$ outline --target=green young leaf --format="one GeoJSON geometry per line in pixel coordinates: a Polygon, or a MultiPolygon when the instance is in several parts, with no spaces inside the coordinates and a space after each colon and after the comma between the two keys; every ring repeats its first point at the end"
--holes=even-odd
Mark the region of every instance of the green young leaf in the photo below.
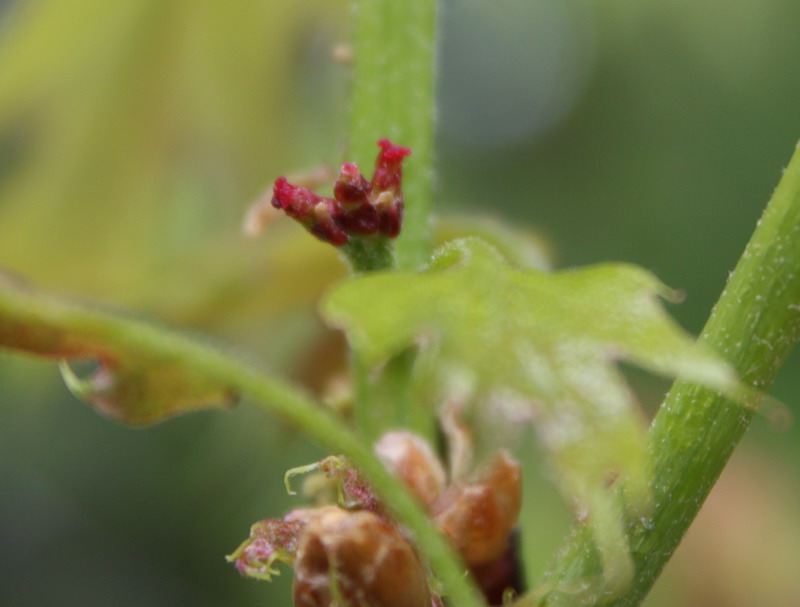
{"type": "Polygon", "coordinates": [[[16,278],[0,273],[0,346],[44,357],[65,360],[94,360],[98,366],[89,377],[82,379],[76,376],[66,364],[62,365],[66,383],[71,390],[101,413],[116,420],[135,425],[151,424],[180,413],[210,407],[231,405],[236,396],[229,387],[183,364],[180,353],[153,344],[152,335],[158,330],[145,323],[125,318],[64,299],[58,299],[42,293],[16,278]]]}
{"type": "Polygon", "coordinates": [[[660,305],[657,296],[668,297],[671,292],[646,271],[630,265],[600,265],[584,269],[554,273],[511,267],[494,248],[476,237],[454,241],[440,248],[427,269],[420,274],[402,273],[372,275],[351,279],[336,287],[324,301],[323,314],[330,323],[345,330],[354,349],[375,369],[413,344],[429,344],[430,357],[437,358],[438,399],[465,397],[478,405],[478,434],[502,441],[501,431],[525,416],[533,421],[542,445],[554,463],[562,490],[587,516],[594,533],[606,583],[624,584],[630,573],[621,510],[608,487],[610,480],[619,474],[630,514],[645,517],[649,504],[649,476],[644,431],[632,395],[614,363],[622,359],[664,376],[680,375],[737,397],[742,389],[727,365],[698,345],[673,322],[660,305]]]}
{"type": "Polygon", "coordinates": [[[548,241],[531,230],[512,225],[498,218],[487,214],[450,213],[442,215],[438,213],[435,218],[435,244],[442,245],[450,241],[475,235],[494,247],[513,265],[520,268],[532,268],[540,270],[552,270],[552,251],[548,241]]]}

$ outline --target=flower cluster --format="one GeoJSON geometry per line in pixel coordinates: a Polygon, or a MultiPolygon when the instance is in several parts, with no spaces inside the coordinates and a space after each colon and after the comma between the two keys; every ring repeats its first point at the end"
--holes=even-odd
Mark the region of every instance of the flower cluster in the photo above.
{"type": "MultiPolygon", "coordinates": [[[[273,565],[284,562],[294,568],[294,607],[329,607],[342,604],[351,607],[441,607],[443,601],[429,586],[428,573],[402,529],[390,517],[368,482],[345,457],[334,456],[286,474],[316,470],[337,483],[340,504],[293,510],[282,518],[261,521],[252,526],[250,536],[229,558],[245,576],[268,580],[278,572],[273,565]]],[[[376,443],[375,452],[387,468],[401,480],[429,513],[439,530],[459,552],[492,604],[499,604],[507,588],[518,590],[517,570],[510,543],[520,509],[521,485],[519,465],[507,452],[501,451],[470,480],[447,480],[445,471],[428,444],[415,434],[397,431],[386,434],[376,443]]]]}
{"type": "Polygon", "coordinates": [[[323,197],[304,187],[291,185],[285,177],[277,178],[273,188],[272,206],[281,210],[300,223],[317,238],[337,246],[345,245],[353,235],[382,235],[393,239],[400,231],[404,207],[401,187],[403,159],[411,153],[409,149],[392,143],[386,138],[377,142],[380,148],[372,180],[368,182],[354,163],[344,163],[334,186],[334,198],[323,197]]]}

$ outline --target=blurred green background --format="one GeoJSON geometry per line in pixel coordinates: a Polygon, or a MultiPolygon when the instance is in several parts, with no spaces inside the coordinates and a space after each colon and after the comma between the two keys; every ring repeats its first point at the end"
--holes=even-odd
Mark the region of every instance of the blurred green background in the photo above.
{"type": "MultiPolygon", "coordinates": [[[[341,161],[346,136],[348,69],[331,59],[331,47],[348,39],[345,0],[251,0],[198,2],[190,0],[0,0],[0,265],[51,289],[105,302],[201,334],[262,365],[288,373],[319,391],[337,364],[340,343],[320,329],[313,306],[322,288],[341,273],[334,255],[280,219],[257,241],[241,236],[241,216],[276,176],[341,161]]],[[[800,4],[793,0],[499,0],[442,0],[438,120],[439,210],[490,213],[537,232],[548,244],[559,267],[609,260],[638,262],[687,295],[686,302],[670,309],[688,330],[698,333],[800,136],[800,4]]],[[[322,455],[295,432],[244,404],[233,411],[192,414],[147,430],[131,430],[103,419],[68,395],[53,365],[0,353],[0,605],[10,607],[112,605],[289,605],[289,574],[273,585],[244,580],[221,558],[245,538],[250,524],[299,503],[283,494],[282,472],[322,455]]],[[[758,418],[690,535],[645,604],[649,606],[788,606],[800,605],[800,431],[779,432],[758,418]]],[[[523,535],[525,559],[534,580],[567,529],[567,516],[533,447],[521,446],[528,465],[523,535]]],[[[800,359],[793,358],[772,393],[798,414],[800,359]]],[[[633,372],[645,409],[652,411],[668,386],[633,372]]]]}

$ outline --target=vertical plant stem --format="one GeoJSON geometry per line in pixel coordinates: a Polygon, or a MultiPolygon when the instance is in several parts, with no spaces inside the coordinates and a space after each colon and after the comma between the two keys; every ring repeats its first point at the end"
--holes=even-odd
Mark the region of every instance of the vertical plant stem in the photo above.
{"type": "MultiPolygon", "coordinates": [[[[405,163],[403,185],[405,208],[402,231],[394,243],[395,267],[401,270],[415,270],[428,260],[431,252],[430,217],[433,187],[434,91],[436,0],[352,0],[354,55],[349,157],[361,166],[367,166],[375,156],[377,140],[385,137],[412,150],[412,154],[405,163]]],[[[351,367],[354,376],[356,421],[364,436],[373,439],[389,428],[402,426],[426,435],[432,434],[431,412],[414,410],[423,406],[409,397],[414,359],[413,352],[392,361],[380,376],[370,377],[366,368],[358,359],[358,353],[353,353],[351,367]]]]}
{"type": "Polygon", "coordinates": [[[417,353],[416,349],[408,349],[387,363],[380,371],[379,377],[371,378],[368,369],[354,353],[351,365],[358,384],[354,391],[358,398],[364,398],[364,402],[356,404],[354,408],[356,424],[361,432],[370,440],[374,440],[391,430],[402,428],[412,431],[425,438],[432,444],[436,444],[436,436],[437,421],[434,412],[423,402],[416,402],[414,385],[412,381],[415,361],[417,353]]]}
{"type": "Polygon", "coordinates": [[[342,247],[344,255],[347,259],[353,272],[357,274],[392,269],[394,262],[392,247],[391,243],[385,236],[367,238],[354,237],[342,247]]]}
{"type": "MultiPolygon", "coordinates": [[[[800,151],[798,147],[706,326],[700,339],[734,365],[744,382],[766,391],[800,337],[800,151]]],[[[655,505],[652,520],[646,525],[632,521],[627,528],[635,570],[634,582],[628,590],[609,603],[618,607],[632,607],[640,604],[690,525],[750,422],[753,413],[709,391],[679,380],[673,386],[652,425],[649,433],[654,466],[652,487],[655,505]]],[[[569,539],[545,579],[544,588],[574,589],[600,573],[591,538],[585,529],[579,529],[569,539]]],[[[539,603],[547,605],[573,605],[575,597],[568,592],[553,590],[539,603]]]]}
{"type": "Polygon", "coordinates": [[[400,270],[414,270],[426,262],[431,251],[430,216],[433,190],[434,84],[436,0],[353,0],[354,48],[353,82],[349,157],[363,167],[369,166],[375,156],[377,140],[384,137],[413,150],[405,166],[403,185],[406,208],[402,231],[395,243],[396,264],[400,270]]]}
{"type": "MultiPolygon", "coordinates": [[[[353,0],[354,46],[353,83],[349,157],[364,168],[373,160],[377,140],[384,137],[413,150],[404,167],[403,188],[405,207],[402,231],[394,243],[395,267],[403,271],[416,270],[428,260],[432,249],[430,218],[433,188],[434,93],[436,0],[353,0]]],[[[352,353],[351,368],[354,376],[356,422],[368,442],[393,425],[409,427],[427,435],[433,421],[430,412],[420,412],[410,398],[414,353],[409,351],[390,363],[375,383],[356,352],[352,353]]],[[[427,556],[434,571],[444,583],[450,604],[460,607],[477,607],[485,605],[479,591],[452,550],[432,528],[427,516],[404,490],[398,491],[397,483],[370,454],[351,450],[349,455],[401,515],[401,520],[415,532],[415,541],[427,556]]]]}

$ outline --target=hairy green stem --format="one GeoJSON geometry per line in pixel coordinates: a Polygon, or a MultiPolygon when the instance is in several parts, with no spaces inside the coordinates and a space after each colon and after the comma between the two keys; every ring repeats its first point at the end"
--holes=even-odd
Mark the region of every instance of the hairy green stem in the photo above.
{"type": "Polygon", "coordinates": [[[391,269],[395,266],[392,245],[387,237],[354,237],[342,247],[342,251],[349,263],[353,272],[357,274],[391,269]]]}
{"type": "MultiPolygon", "coordinates": [[[[373,159],[377,139],[386,138],[413,151],[404,168],[403,188],[405,207],[402,231],[391,247],[375,251],[359,245],[346,252],[356,272],[390,269],[415,270],[428,261],[432,248],[430,215],[433,189],[434,89],[436,0],[353,0],[354,46],[353,82],[349,157],[362,167],[373,159]]],[[[352,436],[340,435],[329,428],[317,435],[318,439],[347,454],[370,479],[382,496],[414,534],[416,542],[443,583],[451,604],[461,607],[477,607],[485,604],[479,591],[452,550],[433,528],[427,516],[418,505],[363,445],[352,436]]],[[[366,445],[392,426],[410,426],[424,434],[410,399],[414,355],[409,352],[390,362],[378,378],[372,377],[357,352],[351,352],[351,368],[354,382],[356,422],[366,445]]]]}
{"type": "Polygon", "coordinates": [[[436,0],[353,0],[354,46],[353,81],[349,157],[361,166],[369,166],[375,154],[376,141],[384,137],[413,150],[405,165],[403,187],[406,209],[402,231],[395,243],[396,263],[400,270],[415,270],[427,261],[431,252],[430,217],[433,187],[434,91],[434,53],[436,0]]]}
{"type": "MultiPolygon", "coordinates": [[[[592,603],[628,607],[638,606],[650,589],[696,515],[752,418],[752,411],[745,409],[706,389],[681,380],[675,383],[651,426],[649,434],[653,460],[653,481],[654,511],[647,525],[632,520],[628,527],[628,536],[635,572],[634,581],[628,589],[615,598],[584,595],[588,580],[597,580],[601,572],[592,539],[586,529],[577,529],[567,542],[544,580],[542,605],[569,605],[592,603]]],[[[800,337],[800,152],[797,148],[755,231],[699,339],[733,364],[745,383],[766,391],[800,337]]]]}
{"type": "MultiPolygon", "coordinates": [[[[385,251],[369,251],[366,243],[346,252],[357,272],[384,269],[416,270],[428,260],[432,249],[430,219],[433,184],[434,92],[436,0],[353,0],[354,48],[353,83],[349,157],[363,167],[374,157],[376,140],[385,137],[412,150],[412,154],[405,163],[403,185],[405,212],[402,230],[387,258],[385,251]]],[[[350,358],[354,382],[356,423],[365,437],[373,440],[389,428],[407,427],[433,439],[433,424],[428,411],[422,412],[410,397],[414,355],[410,352],[390,363],[382,373],[372,376],[355,351],[350,358]]]]}
{"type": "Polygon", "coordinates": [[[362,434],[368,439],[374,441],[388,431],[403,428],[414,432],[418,435],[425,438],[433,445],[437,442],[437,423],[436,416],[422,399],[417,399],[413,382],[414,368],[417,353],[416,349],[408,349],[389,361],[380,371],[378,377],[371,377],[370,370],[356,354],[352,355],[351,367],[357,384],[354,390],[356,399],[365,399],[355,403],[354,410],[356,424],[362,434]]]}

